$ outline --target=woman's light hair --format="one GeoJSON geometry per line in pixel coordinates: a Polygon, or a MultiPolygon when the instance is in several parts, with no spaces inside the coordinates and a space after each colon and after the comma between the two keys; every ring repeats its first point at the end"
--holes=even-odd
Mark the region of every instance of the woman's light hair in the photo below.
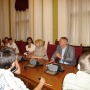
{"type": "Polygon", "coordinates": [[[90,52],[85,52],[87,53],[84,53],[80,56],[79,61],[80,66],[80,70],[85,72],[89,74],[90,74],[90,52]]]}
{"type": "Polygon", "coordinates": [[[44,41],[41,39],[37,39],[35,42],[35,44],[39,44],[39,48],[40,47],[44,46],[44,41]]]}

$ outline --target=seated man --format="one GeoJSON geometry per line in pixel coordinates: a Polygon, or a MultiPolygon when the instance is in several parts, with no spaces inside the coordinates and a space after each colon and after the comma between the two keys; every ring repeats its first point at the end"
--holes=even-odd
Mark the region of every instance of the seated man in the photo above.
{"type": "Polygon", "coordinates": [[[50,63],[54,62],[56,58],[59,58],[59,63],[71,65],[76,65],[75,56],[75,51],[73,47],[68,44],[68,39],[65,37],[61,37],[59,43],[61,45],[58,45],[56,50],[52,57],[50,62],[48,63],[50,63]]]}
{"type": "Polygon", "coordinates": [[[9,44],[8,47],[9,47],[15,51],[17,53],[19,53],[19,50],[17,46],[13,41],[12,38],[9,38],[8,40],[9,44]]]}
{"type": "MultiPolygon", "coordinates": [[[[15,77],[11,71],[11,69],[15,66],[16,62],[16,54],[12,49],[6,48],[8,49],[2,49],[0,52],[0,90],[29,90],[19,78],[15,77]]],[[[43,86],[45,82],[46,81],[42,78],[41,77],[39,85],[33,90],[41,90],[41,89],[43,86]]]]}
{"type": "Polygon", "coordinates": [[[63,90],[90,90],[90,52],[85,52],[87,53],[82,54],[79,60],[78,68],[79,70],[76,74],[72,73],[66,75],[63,82],[63,90]]]}

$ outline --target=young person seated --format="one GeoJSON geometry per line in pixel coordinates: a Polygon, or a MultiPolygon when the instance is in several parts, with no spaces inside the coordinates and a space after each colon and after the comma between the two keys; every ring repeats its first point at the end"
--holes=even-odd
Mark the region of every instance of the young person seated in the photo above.
{"type": "Polygon", "coordinates": [[[29,37],[27,38],[26,47],[26,51],[30,53],[33,53],[34,52],[36,47],[35,46],[31,37],[29,37]]]}
{"type": "Polygon", "coordinates": [[[64,79],[63,84],[63,90],[90,90],[90,52],[85,52],[87,53],[82,54],[79,59],[79,63],[78,66],[79,72],[78,70],[76,74],[72,73],[67,74],[64,79]]]}
{"type": "Polygon", "coordinates": [[[47,52],[44,46],[44,41],[41,39],[37,39],[35,42],[36,48],[33,54],[32,56],[31,54],[31,58],[35,58],[40,59],[48,60],[47,52]]]}
{"type": "MultiPolygon", "coordinates": [[[[21,70],[17,59],[18,57],[18,55],[16,55],[16,57],[15,66],[11,69],[11,73],[12,72],[16,74],[20,74],[21,72],[21,70]]],[[[12,49],[8,47],[3,47],[0,49],[1,51],[8,48],[8,49],[12,49]]]]}
{"type": "Polygon", "coordinates": [[[8,47],[12,48],[16,53],[19,53],[19,50],[17,46],[13,41],[12,38],[10,38],[8,39],[9,43],[8,47]]]}
{"type": "Polygon", "coordinates": [[[7,47],[9,46],[8,37],[5,37],[2,43],[1,42],[1,47],[4,47],[2,46],[7,47]]]}
{"type": "Polygon", "coordinates": [[[48,63],[52,63],[56,61],[54,60],[57,58],[59,58],[59,63],[71,65],[76,65],[75,54],[75,52],[74,47],[70,46],[68,43],[68,39],[65,37],[61,37],[59,41],[59,45],[58,45],[56,50],[52,57],[50,62],[48,63]]]}
{"type": "MultiPolygon", "coordinates": [[[[14,75],[11,71],[14,66],[15,66],[16,62],[16,54],[12,49],[8,48],[4,49],[3,48],[0,52],[0,90],[29,90],[23,82],[24,81],[22,81],[18,78],[14,76],[14,75]]],[[[41,78],[40,81],[39,85],[33,90],[41,90],[43,86],[45,83],[45,82],[44,78],[41,78]]]]}

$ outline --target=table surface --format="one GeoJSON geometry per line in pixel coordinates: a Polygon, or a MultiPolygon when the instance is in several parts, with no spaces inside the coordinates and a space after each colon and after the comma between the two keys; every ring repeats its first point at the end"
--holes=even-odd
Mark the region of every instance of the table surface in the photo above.
{"type": "Polygon", "coordinates": [[[38,83],[39,83],[38,77],[39,78],[40,77],[44,77],[46,81],[46,83],[51,85],[53,86],[45,85],[45,86],[51,89],[56,90],[62,90],[62,86],[63,80],[66,74],[71,73],[76,73],[77,72],[77,68],[75,66],[63,65],[62,63],[62,65],[65,70],[64,72],[60,72],[59,74],[54,76],[47,74],[44,72],[47,68],[46,66],[48,63],[49,62],[44,60],[40,60],[38,61],[44,65],[42,66],[40,66],[35,68],[27,67],[26,71],[24,68],[24,66],[25,66],[29,63],[29,59],[26,60],[28,61],[21,62],[19,63],[21,68],[21,75],[24,76],[24,77],[34,81],[38,83]]]}

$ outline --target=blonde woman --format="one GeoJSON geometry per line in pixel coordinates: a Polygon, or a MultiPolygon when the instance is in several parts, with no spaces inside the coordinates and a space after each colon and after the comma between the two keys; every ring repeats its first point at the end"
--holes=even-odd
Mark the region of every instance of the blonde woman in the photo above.
{"type": "Polygon", "coordinates": [[[33,54],[32,56],[31,54],[31,58],[35,58],[40,59],[48,60],[47,52],[44,46],[44,41],[41,39],[37,39],[35,42],[36,48],[33,54]]]}

